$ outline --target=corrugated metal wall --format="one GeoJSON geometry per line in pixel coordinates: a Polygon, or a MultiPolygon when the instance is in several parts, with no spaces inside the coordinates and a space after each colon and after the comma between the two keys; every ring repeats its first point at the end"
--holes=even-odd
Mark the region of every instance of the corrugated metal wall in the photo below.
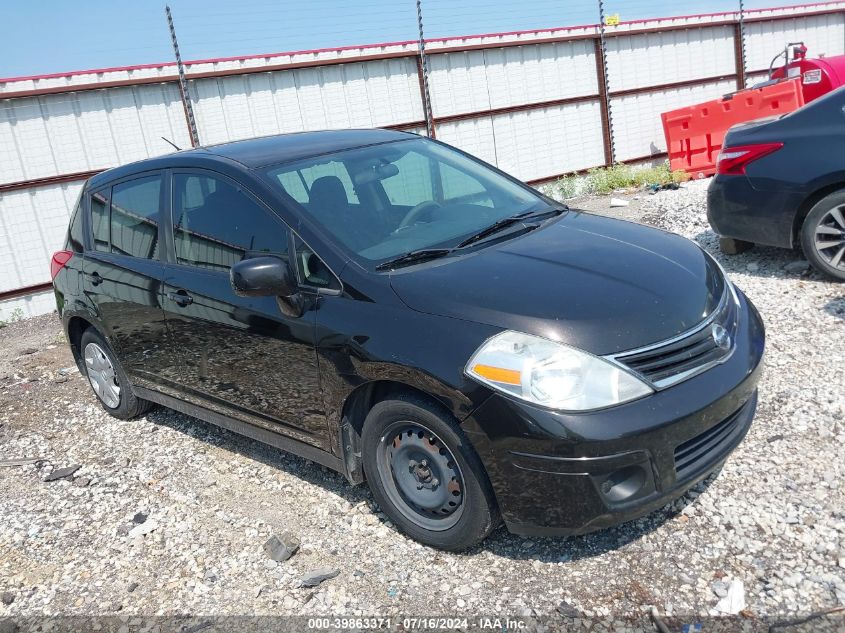
{"type": "MultiPolygon", "coordinates": [[[[628,23],[609,30],[606,45],[608,103],[605,109],[597,26],[433,41],[429,44],[430,91],[437,138],[460,147],[526,180],[536,181],[604,164],[611,150],[607,130],[611,128],[616,161],[638,159],[666,151],[658,113],[737,89],[736,14],[715,15],[628,23]]],[[[139,68],[22,79],[0,84],[0,293],[49,282],[49,256],[63,244],[68,217],[85,173],[172,151],[162,136],[185,148],[191,145],[173,66],[159,65],[139,68]],[[46,89],[69,92],[21,96],[46,89]]],[[[424,110],[415,42],[388,45],[188,63],[189,89],[201,141],[206,144],[270,134],[314,129],[389,126],[424,133],[424,110]]],[[[811,56],[845,54],[845,2],[829,4],[816,16],[795,8],[764,10],[746,24],[746,67],[749,79],[756,79],[787,41],[806,41],[811,56]]],[[[25,316],[54,309],[51,292],[0,301],[0,321],[20,309],[25,316]]]]}

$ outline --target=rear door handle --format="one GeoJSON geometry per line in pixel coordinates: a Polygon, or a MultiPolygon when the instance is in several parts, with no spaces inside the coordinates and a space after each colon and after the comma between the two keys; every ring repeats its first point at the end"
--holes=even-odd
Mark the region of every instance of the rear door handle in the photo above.
{"type": "Polygon", "coordinates": [[[166,295],[170,300],[178,304],[179,306],[184,307],[189,305],[193,303],[193,299],[185,290],[180,290],[175,292],[170,292],[166,295]]]}
{"type": "Polygon", "coordinates": [[[97,286],[101,284],[105,280],[97,271],[88,274],[92,285],[97,286]]]}

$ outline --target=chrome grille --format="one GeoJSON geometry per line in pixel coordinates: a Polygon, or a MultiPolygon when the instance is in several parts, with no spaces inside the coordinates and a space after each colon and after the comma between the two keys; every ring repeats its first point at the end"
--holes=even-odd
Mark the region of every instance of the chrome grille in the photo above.
{"type": "Polygon", "coordinates": [[[693,376],[727,359],[734,349],[736,332],[737,304],[733,289],[727,283],[719,304],[710,316],[693,329],[673,339],[635,350],[615,355],[613,359],[625,365],[646,379],[657,388],[665,388],[693,376]]]}

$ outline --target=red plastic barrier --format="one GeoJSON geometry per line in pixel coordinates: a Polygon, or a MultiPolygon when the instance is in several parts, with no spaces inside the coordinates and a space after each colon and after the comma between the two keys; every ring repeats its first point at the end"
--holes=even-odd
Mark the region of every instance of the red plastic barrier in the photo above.
{"type": "Polygon", "coordinates": [[[736,124],[762,118],[789,113],[805,104],[799,80],[792,79],[764,87],[744,90],[722,98],[682,108],[661,114],[668,151],[671,170],[685,170],[695,178],[715,174],[715,163],[728,129],[736,124]]]}

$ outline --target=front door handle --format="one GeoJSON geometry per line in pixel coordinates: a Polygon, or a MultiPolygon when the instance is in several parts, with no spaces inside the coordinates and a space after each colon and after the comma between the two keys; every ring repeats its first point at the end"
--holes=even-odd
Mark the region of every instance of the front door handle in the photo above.
{"type": "Polygon", "coordinates": [[[193,299],[185,290],[180,290],[175,292],[170,292],[166,295],[170,300],[178,304],[179,306],[184,307],[189,305],[193,303],[193,299]]]}
{"type": "Polygon", "coordinates": [[[104,279],[98,272],[94,271],[88,275],[93,286],[97,286],[101,284],[104,280],[104,279]]]}

